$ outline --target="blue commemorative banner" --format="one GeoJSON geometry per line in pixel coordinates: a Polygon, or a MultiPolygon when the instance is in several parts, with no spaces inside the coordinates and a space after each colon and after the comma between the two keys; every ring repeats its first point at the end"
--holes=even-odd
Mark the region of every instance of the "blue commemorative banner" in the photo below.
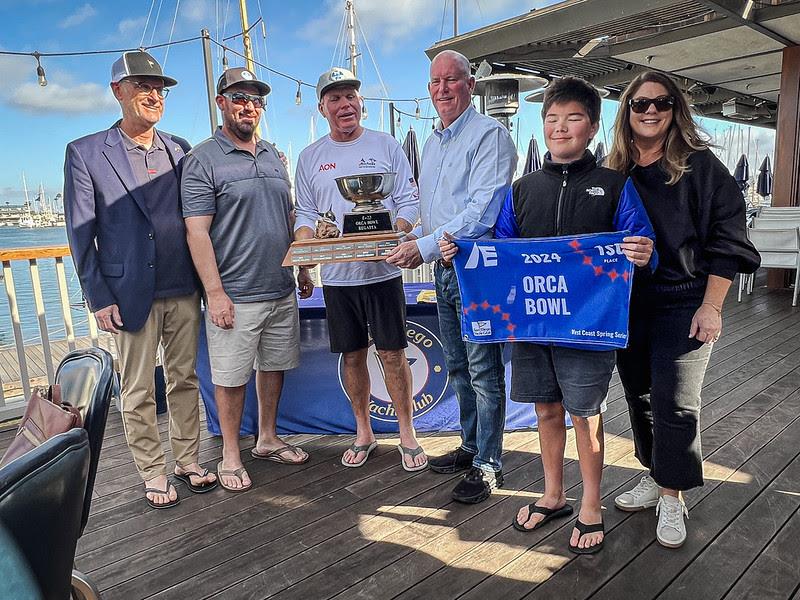
{"type": "Polygon", "coordinates": [[[634,265],[623,255],[620,245],[628,232],[607,233],[532,239],[456,240],[459,250],[454,261],[462,302],[462,334],[465,340],[480,343],[519,341],[543,342],[592,350],[607,350],[626,347],[628,337],[628,314],[634,265]]]}

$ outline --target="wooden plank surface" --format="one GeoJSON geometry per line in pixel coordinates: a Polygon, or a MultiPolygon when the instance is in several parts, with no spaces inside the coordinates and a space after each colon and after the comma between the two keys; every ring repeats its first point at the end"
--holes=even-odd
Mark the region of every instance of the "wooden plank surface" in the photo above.
{"type": "MultiPolygon", "coordinates": [[[[171,510],[153,511],[144,503],[141,483],[126,445],[119,415],[112,408],[99,467],[91,518],[80,544],[76,564],[91,576],[108,599],[169,598],[289,599],[412,598],[428,599],[617,598],[792,598],[800,588],[800,554],[796,550],[800,519],[800,309],[790,307],[789,292],[759,287],[740,304],[730,300],[725,310],[724,334],[713,351],[705,379],[701,420],[707,485],[687,493],[689,538],[682,549],[668,550],[655,543],[655,511],[630,514],[613,509],[613,497],[636,482],[642,473],[633,453],[627,408],[617,374],[613,376],[605,418],[606,452],[602,492],[607,533],[605,549],[599,555],[576,557],[566,550],[573,519],[556,522],[526,534],[509,527],[518,507],[537,498],[544,488],[537,432],[523,431],[505,434],[504,487],[483,503],[471,506],[454,503],[449,495],[459,476],[403,472],[393,437],[385,437],[363,468],[347,469],[338,463],[352,436],[293,436],[313,457],[304,465],[289,467],[251,459],[252,438],[242,439],[243,459],[254,481],[254,489],[238,495],[219,490],[196,496],[178,484],[181,503],[171,510]]],[[[564,480],[571,503],[580,500],[581,485],[573,434],[569,430],[564,480]]],[[[200,445],[200,461],[213,469],[221,454],[221,440],[204,433],[200,445]]],[[[425,435],[423,444],[432,456],[445,452],[459,443],[456,435],[425,435]]],[[[6,446],[14,432],[0,432],[0,449],[6,446]]],[[[165,441],[169,424],[162,415],[159,428],[165,441]]]]}

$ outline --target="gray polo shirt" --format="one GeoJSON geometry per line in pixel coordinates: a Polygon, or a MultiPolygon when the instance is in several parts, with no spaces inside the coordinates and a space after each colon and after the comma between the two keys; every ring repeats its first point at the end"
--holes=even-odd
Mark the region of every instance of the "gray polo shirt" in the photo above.
{"type": "Polygon", "coordinates": [[[261,140],[257,144],[255,156],[236,147],[219,128],[213,136],[193,148],[184,160],[181,184],[181,194],[184,217],[214,215],[210,230],[210,235],[223,288],[234,303],[257,302],[285,297],[295,289],[291,268],[280,266],[292,240],[290,213],[293,209],[288,175],[273,146],[261,140]]]}

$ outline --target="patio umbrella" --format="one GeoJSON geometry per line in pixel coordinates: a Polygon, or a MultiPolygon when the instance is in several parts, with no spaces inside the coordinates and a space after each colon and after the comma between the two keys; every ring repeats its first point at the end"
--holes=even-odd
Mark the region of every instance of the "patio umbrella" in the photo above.
{"type": "Polygon", "coordinates": [[[602,166],[606,158],[606,154],[604,144],[601,140],[596,146],[594,154],[596,159],[597,166],[602,166]]]}
{"type": "Polygon", "coordinates": [[[772,175],[769,156],[766,155],[759,169],[759,174],[757,180],[756,191],[760,196],[765,197],[772,194],[773,182],[773,173],[772,175]]]}
{"type": "Polygon", "coordinates": [[[418,147],[417,137],[415,132],[411,126],[403,143],[403,150],[409,162],[415,182],[418,182],[420,167],[420,157],[418,147]]]}
{"type": "Polygon", "coordinates": [[[743,192],[747,189],[749,177],[749,166],[747,158],[745,154],[742,154],[736,165],[733,176],[739,186],[741,191],[743,192]]]}
{"type": "Polygon", "coordinates": [[[523,175],[525,175],[538,170],[541,168],[541,159],[537,141],[532,135],[528,148],[524,166],[523,175]]]}

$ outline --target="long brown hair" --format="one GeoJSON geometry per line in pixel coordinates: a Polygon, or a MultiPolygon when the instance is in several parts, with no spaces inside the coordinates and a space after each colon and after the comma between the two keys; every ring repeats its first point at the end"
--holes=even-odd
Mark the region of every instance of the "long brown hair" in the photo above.
{"type": "Polygon", "coordinates": [[[645,82],[661,84],[674,99],[674,104],[672,109],[673,117],[665,140],[663,154],[660,160],[662,167],[669,176],[668,185],[675,184],[689,170],[688,158],[693,152],[706,149],[710,145],[707,138],[694,121],[687,99],[672,79],[663,73],[652,71],[647,71],[635,77],[620,96],[620,107],[615,118],[613,144],[607,160],[607,166],[617,171],[628,172],[638,158],[638,152],[634,145],[632,129],[630,123],[630,101],[645,82]]]}

